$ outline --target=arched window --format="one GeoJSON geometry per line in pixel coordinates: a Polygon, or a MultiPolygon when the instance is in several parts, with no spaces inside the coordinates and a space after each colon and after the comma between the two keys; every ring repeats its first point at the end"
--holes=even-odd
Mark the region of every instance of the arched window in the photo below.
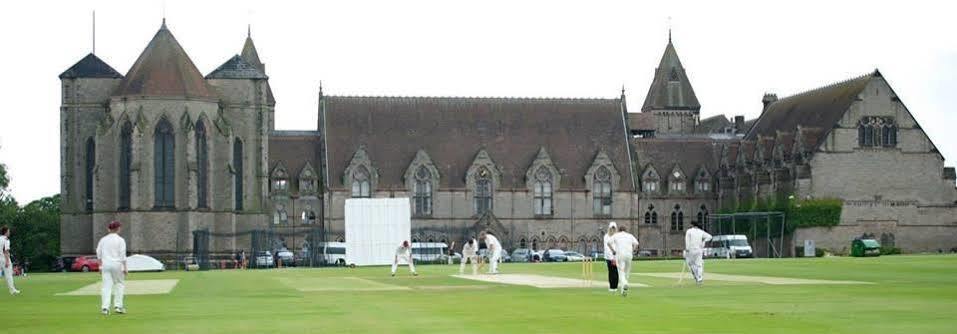
{"type": "Polygon", "coordinates": [[[702,204],[699,208],[699,211],[697,215],[697,220],[701,225],[703,228],[707,226],[708,218],[709,214],[707,209],[705,205],[702,204]]]}
{"type": "Polygon", "coordinates": [[[670,190],[671,193],[682,193],[685,191],[685,187],[686,181],[684,175],[676,168],[672,173],[669,180],[670,190]]]}
{"type": "Polygon", "coordinates": [[[612,207],[611,174],[607,167],[601,165],[594,174],[592,189],[593,201],[593,215],[601,217],[610,217],[612,213],[611,211],[612,207]]]}
{"type": "Polygon", "coordinates": [[[85,174],[85,197],[84,195],[85,210],[92,211],[94,207],[94,182],[95,156],[95,143],[92,137],[89,137],[86,142],[84,174],[85,174]]]}
{"type": "Polygon", "coordinates": [[[859,147],[896,147],[897,141],[897,127],[892,117],[863,117],[860,121],[858,127],[858,140],[859,147]]]}
{"type": "Polygon", "coordinates": [[[519,248],[527,248],[527,242],[525,238],[521,238],[519,244],[519,248]]]}
{"type": "Polygon", "coordinates": [[[176,205],[174,204],[175,160],[175,135],[172,125],[164,118],[157,124],[154,137],[154,206],[158,208],[172,208],[176,205]]]}
{"type": "Polygon", "coordinates": [[[645,224],[657,224],[657,212],[656,214],[654,205],[649,205],[646,212],[644,216],[644,220],[645,224]]]}
{"type": "Polygon", "coordinates": [[[711,190],[711,182],[710,177],[706,171],[703,169],[699,171],[699,172],[696,178],[695,183],[696,192],[701,193],[705,193],[711,190]]]}
{"type": "Polygon", "coordinates": [[[283,224],[288,223],[288,214],[283,204],[279,204],[277,205],[276,206],[276,211],[274,215],[274,224],[283,224]]]}
{"type": "Polygon", "coordinates": [[[683,213],[681,209],[680,205],[676,204],[673,211],[671,215],[671,231],[680,231],[684,230],[684,220],[683,213]]]}
{"type": "Polygon", "coordinates": [[[208,208],[208,181],[209,177],[208,172],[208,151],[206,131],[205,125],[202,121],[198,121],[195,127],[195,144],[197,167],[197,178],[196,182],[197,200],[197,208],[208,208]]]}
{"type": "Polygon", "coordinates": [[[234,210],[239,211],[243,210],[244,206],[244,164],[244,152],[242,140],[238,138],[234,139],[233,151],[234,183],[234,210]]]}
{"type": "Polygon", "coordinates": [[[430,216],[432,213],[432,173],[424,166],[419,166],[415,173],[415,180],[413,186],[414,215],[419,216],[430,216]]]}
{"type": "Polygon", "coordinates": [[[654,193],[658,191],[660,178],[656,171],[653,168],[649,167],[644,174],[642,178],[643,191],[647,193],[654,193]]]}
{"type": "Polygon", "coordinates": [[[483,167],[477,172],[475,183],[475,189],[473,201],[474,210],[476,215],[481,215],[487,212],[491,212],[493,207],[493,200],[492,196],[493,192],[492,186],[491,173],[483,167]]]}
{"type": "Polygon", "coordinates": [[[352,178],[352,198],[371,198],[371,179],[370,174],[368,170],[365,166],[359,166],[354,172],[352,178]]]}
{"type": "Polygon", "coordinates": [[[536,216],[549,216],[553,214],[552,189],[552,174],[546,167],[542,166],[535,172],[535,180],[533,185],[534,191],[534,212],[536,216]]]}
{"type": "Polygon", "coordinates": [[[532,241],[532,250],[538,250],[539,248],[538,239],[536,238],[535,237],[532,241]]]}
{"type": "Polygon", "coordinates": [[[120,149],[119,166],[119,198],[118,209],[121,211],[129,210],[131,206],[131,178],[132,156],[132,124],[127,120],[122,126],[119,145],[120,149]]]}

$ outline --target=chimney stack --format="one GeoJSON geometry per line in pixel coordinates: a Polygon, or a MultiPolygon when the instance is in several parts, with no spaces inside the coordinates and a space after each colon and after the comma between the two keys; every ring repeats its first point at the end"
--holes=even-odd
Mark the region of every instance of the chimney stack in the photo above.
{"type": "Polygon", "coordinates": [[[763,105],[762,114],[768,109],[769,105],[777,101],[778,99],[779,98],[775,95],[777,94],[765,93],[762,100],[763,105]]]}
{"type": "Polygon", "coordinates": [[[744,129],[743,129],[745,121],[745,117],[742,115],[736,115],[738,116],[734,116],[733,127],[734,125],[734,130],[736,134],[742,133],[744,129]]]}

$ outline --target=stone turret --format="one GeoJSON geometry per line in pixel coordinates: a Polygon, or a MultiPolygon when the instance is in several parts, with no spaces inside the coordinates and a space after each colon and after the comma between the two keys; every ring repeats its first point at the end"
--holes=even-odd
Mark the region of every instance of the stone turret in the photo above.
{"type": "Polygon", "coordinates": [[[701,106],[697,99],[689,79],[670,38],[659,65],[656,69],[654,79],[650,87],[641,111],[654,113],[656,122],[656,133],[660,135],[676,135],[693,133],[697,124],[701,106]]]}

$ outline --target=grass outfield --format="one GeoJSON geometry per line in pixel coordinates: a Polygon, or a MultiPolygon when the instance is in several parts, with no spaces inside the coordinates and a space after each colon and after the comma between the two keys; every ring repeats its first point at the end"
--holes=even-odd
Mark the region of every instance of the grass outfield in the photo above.
{"type": "MultiPolygon", "coordinates": [[[[170,294],[127,296],[128,315],[103,317],[98,312],[99,296],[56,296],[98,282],[98,273],[34,274],[16,281],[23,294],[18,296],[0,295],[0,327],[3,333],[446,333],[826,333],[955,333],[957,322],[957,256],[935,256],[895,256],[875,258],[851,258],[716,260],[706,262],[706,271],[725,274],[872,282],[859,285],[775,285],[712,280],[700,289],[690,285],[676,287],[674,279],[633,275],[632,280],[652,287],[634,289],[629,297],[612,296],[602,287],[551,289],[489,283],[450,277],[459,267],[435,265],[418,267],[421,276],[412,278],[400,267],[400,275],[392,279],[385,267],[191,272],[133,273],[129,280],[180,279],[170,294]]],[[[501,272],[581,278],[581,264],[504,264],[501,272]]],[[[681,271],[678,261],[639,261],[634,265],[634,273],[661,273],[681,271]]],[[[595,263],[595,277],[599,280],[606,274],[602,263],[595,263]]]]}

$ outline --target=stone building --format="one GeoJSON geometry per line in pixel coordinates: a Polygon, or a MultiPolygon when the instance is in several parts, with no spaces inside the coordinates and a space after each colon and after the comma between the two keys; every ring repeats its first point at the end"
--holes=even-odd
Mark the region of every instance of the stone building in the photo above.
{"type": "MultiPolygon", "coordinates": [[[[842,222],[838,227],[799,229],[791,240],[815,239],[820,246],[839,250],[856,237],[870,234],[913,252],[957,247],[957,192],[954,173],[879,72],[785,98],[766,94],[764,112],[755,120],[720,115],[700,119],[701,107],[670,38],[640,112],[628,113],[624,91],[615,98],[497,98],[345,96],[320,94],[317,127],[304,132],[274,129],[275,97],[253,41],[248,35],[240,53],[203,77],[164,23],[125,76],[91,53],[61,74],[61,246],[64,254],[89,254],[110,220],[123,220],[130,251],[162,256],[190,252],[194,229],[229,235],[252,230],[323,229],[327,240],[343,239],[343,207],[347,198],[407,197],[413,214],[412,235],[416,241],[459,241],[484,229],[495,231],[508,248],[560,248],[591,252],[599,249],[600,231],[610,219],[636,230],[645,250],[654,255],[670,255],[683,248],[682,232],[693,222],[751,201],[774,198],[837,198],[845,201],[842,222]]],[[[216,237],[210,246],[219,253],[246,248],[250,240],[216,237]]],[[[302,240],[292,240],[291,248],[301,247],[302,240]]]]}

